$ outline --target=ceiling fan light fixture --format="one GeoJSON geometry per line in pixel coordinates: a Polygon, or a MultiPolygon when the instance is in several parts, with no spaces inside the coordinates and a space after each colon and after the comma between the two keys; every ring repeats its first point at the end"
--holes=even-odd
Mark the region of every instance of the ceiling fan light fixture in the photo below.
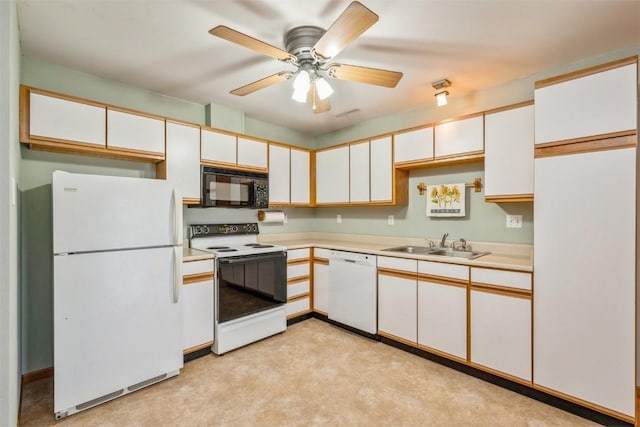
{"type": "Polygon", "coordinates": [[[439,107],[442,106],[447,105],[447,95],[449,95],[450,94],[446,91],[443,91],[435,94],[437,106],[439,107]]]}
{"type": "Polygon", "coordinates": [[[320,77],[316,80],[316,87],[318,94],[318,95],[321,100],[325,100],[326,99],[333,94],[334,91],[327,81],[324,78],[320,77]]]}
{"type": "Polygon", "coordinates": [[[309,72],[305,69],[301,69],[298,73],[293,82],[293,86],[294,90],[292,95],[292,99],[298,102],[302,103],[306,103],[307,99],[307,94],[309,90],[311,83],[309,72]]]}

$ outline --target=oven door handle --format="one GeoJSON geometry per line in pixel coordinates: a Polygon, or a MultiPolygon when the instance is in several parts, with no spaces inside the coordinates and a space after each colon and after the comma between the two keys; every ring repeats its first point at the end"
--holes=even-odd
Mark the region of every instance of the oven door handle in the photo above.
{"type": "Polygon", "coordinates": [[[227,264],[244,263],[254,261],[283,258],[282,257],[286,257],[286,253],[282,252],[279,252],[275,254],[266,254],[248,255],[236,257],[225,257],[219,259],[219,264],[227,264]]]}

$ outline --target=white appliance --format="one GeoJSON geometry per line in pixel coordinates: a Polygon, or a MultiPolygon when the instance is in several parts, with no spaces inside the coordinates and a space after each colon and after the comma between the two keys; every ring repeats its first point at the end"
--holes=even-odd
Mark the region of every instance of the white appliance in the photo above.
{"type": "Polygon", "coordinates": [[[212,351],[217,354],[222,354],[235,349],[286,330],[287,271],[286,254],[286,247],[259,243],[256,238],[259,232],[258,223],[245,223],[241,224],[203,224],[190,226],[190,247],[214,253],[215,281],[214,301],[216,305],[214,322],[215,336],[212,351]]]}
{"type": "Polygon", "coordinates": [[[53,173],[54,333],[54,412],[57,420],[178,374],[183,366],[182,343],[182,311],[180,297],[182,281],[182,201],[166,181],[160,180],[76,174],[57,171],[53,173]]]}
{"type": "Polygon", "coordinates": [[[373,255],[333,250],[329,254],[329,279],[328,318],[371,334],[377,334],[377,296],[376,269],[377,257],[373,255]]]}

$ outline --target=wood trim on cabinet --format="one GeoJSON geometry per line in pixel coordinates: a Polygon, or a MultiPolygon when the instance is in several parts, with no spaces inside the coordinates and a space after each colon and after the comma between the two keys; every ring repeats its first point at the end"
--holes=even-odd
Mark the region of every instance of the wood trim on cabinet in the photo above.
{"type": "Polygon", "coordinates": [[[110,105],[105,105],[107,112],[110,110],[129,114],[148,118],[153,119],[160,121],[165,121],[165,117],[157,115],[150,113],[143,112],[136,110],[118,106],[110,105]]]}
{"type": "Polygon", "coordinates": [[[128,151],[111,149],[107,149],[102,146],[98,146],[82,143],[74,144],[67,141],[63,142],[51,142],[52,138],[47,138],[48,140],[37,138],[32,138],[27,144],[29,148],[38,151],[42,151],[67,154],[83,155],[93,157],[113,159],[153,163],[159,162],[164,160],[164,153],[160,155],[156,153],[148,154],[137,151],[128,151]]]}
{"type": "Polygon", "coordinates": [[[187,275],[183,276],[183,284],[186,285],[208,281],[213,281],[214,279],[214,275],[211,271],[211,273],[200,273],[191,275],[187,275]]]}
{"type": "Polygon", "coordinates": [[[533,99],[529,100],[501,107],[496,108],[489,110],[484,111],[485,116],[489,114],[493,114],[518,108],[525,107],[525,106],[534,105],[534,100],[533,99]]]}
{"type": "Polygon", "coordinates": [[[395,164],[396,169],[408,170],[421,168],[425,168],[437,166],[447,166],[465,164],[479,162],[484,162],[484,151],[476,151],[474,152],[465,153],[462,155],[455,154],[451,155],[438,157],[425,161],[414,161],[395,164]]]}
{"type": "Polygon", "coordinates": [[[635,129],[631,130],[606,134],[572,139],[542,144],[538,144],[535,149],[535,158],[542,158],[555,156],[575,154],[627,148],[633,148],[637,146],[637,134],[635,129]]]}
{"type": "Polygon", "coordinates": [[[263,168],[240,165],[233,163],[220,162],[216,161],[205,160],[201,158],[201,164],[207,166],[238,170],[256,172],[264,173],[269,171],[267,168],[263,168]]]}
{"type": "Polygon", "coordinates": [[[483,150],[479,150],[461,153],[452,154],[443,156],[435,156],[433,162],[434,163],[445,161],[458,161],[456,162],[465,161],[475,161],[480,159],[484,159],[484,148],[483,150]]]}
{"type": "Polygon", "coordinates": [[[416,347],[417,349],[418,345],[417,342],[411,341],[401,337],[379,330],[378,331],[378,335],[401,343],[412,347],[416,347]]]}
{"type": "Polygon", "coordinates": [[[514,194],[512,195],[503,195],[485,196],[485,202],[492,203],[505,203],[526,202],[534,202],[534,194],[514,194]]]}
{"type": "MultiPolygon", "coordinates": [[[[404,206],[408,205],[409,199],[409,171],[396,168],[392,166],[393,167],[394,181],[395,181],[392,186],[392,204],[399,206],[404,206]]],[[[393,147],[392,152],[393,154],[393,147]]]]}
{"type": "Polygon", "coordinates": [[[635,418],[631,416],[609,409],[593,403],[567,394],[539,385],[534,382],[532,387],[535,389],[560,398],[565,400],[594,410],[632,424],[635,423],[635,418]]]}
{"type": "Polygon", "coordinates": [[[38,94],[61,99],[80,103],[103,108],[107,108],[110,104],[103,103],[82,98],[75,96],[38,88],[32,86],[26,85],[20,85],[21,93],[24,88],[26,95],[32,92],[38,94]]]}
{"type": "Polygon", "coordinates": [[[473,290],[482,292],[491,293],[504,296],[521,298],[532,300],[532,291],[528,290],[496,285],[473,282],[471,282],[470,287],[473,290]]]}
{"type": "Polygon", "coordinates": [[[533,386],[533,382],[510,374],[505,373],[501,371],[490,368],[475,362],[470,361],[469,365],[475,368],[489,373],[493,375],[501,377],[517,383],[531,387],[533,386]]]}
{"type": "Polygon", "coordinates": [[[306,275],[304,276],[300,276],[292,278],[287,280],[287,285],[291,285],[306,281],[310,281],[310,275],[306,275]]]}
{"type": "Polygon", "coordinates": [[[30,127],[29,129],[30,121],[30,88],[24,85],[20,85],[19,106],[19,138],[20,142],[24,143],[28,143],[30,140],[30,127]]]}
{"type": "Polygon", "coordinates": [[[183,198],[183,205],[200,205],[201,201],[201,199],[191,198],[183,198]]]}
{"type": "Polygon", "coordinates": [[[421,344],[416,345],[420,349],[439,356],[449,359],[453,360],[466,365],[468,363],[467,359],[444,352],[421,344]]]}
{"type": "Polygon", "coordinates": [[[46,378],[54,376],[54,367],[49,367],[45,368],[31,372],[22,375],[21,382],[23,386],[30,383],[46,378]]]}
{"type": "Polygon", "coordinates": [[[605,71],[636,63],[639,60],[637,55],[629,57],[607,63],[598,65],[572,72],[537,81],[535,84],[535,89],[539,89],[548,86],[572,80],[605,71]]]}
{"type": "Polygon", "coordinates": [[[329,260],[325,258],[317,257],[314,256],[313,261],[313,263],[315,263],[323,265],[329,265],[329,260]]]}
{"type": "Polygon", "coordinates": [[[287,266],[297,265],[301,264],[308,263],[310,262],[310,258],[299,258],[301,259],[288,260],[287,262],[287,266]]]}
{"type": "Polygon", "coordinates": [[[383,275],[398,278],[413,280],[417,280],[418,275],[415,272],[413,273],[406,271],[378,267],[377,270],[378,275],[383,275]]]}
{"type": "Polygon", "coordinates": [[[304,310],[297,312],[291,314],[286,317],[286,320],[288,320],[313,312],[313,310],[309,309],[305,310],[304,310]]]}
{"type": "Polygon", "coordinates": [[[450,278],[420,273],[418,273],[418,281],[425,281],[431,283],[452,286],[461,287],[465,288],[469,284],[468,280],[450,278]]]}
{"type": "Polygon", "coordinates": [[[287,303],[294,302],[305,299],[310,298],[310,292],[306,292],[289,298],[287,298],[287,303]]]}
{"type": "Polygon", "coordinates": [[[183,350],[183,355],[185,355],[189,353],[204,349],[213,345],[214,341],[208,341],[208,342],[197,345],[183,350]]]}
{"type": "Polygon", "coordinates": [[[434,123],[434,127],[443,124],[451,122],[464,120],[480,116],[483,116],[485,112],[481,110],[481,112],[472,113],[442,120],[434,123]]]}

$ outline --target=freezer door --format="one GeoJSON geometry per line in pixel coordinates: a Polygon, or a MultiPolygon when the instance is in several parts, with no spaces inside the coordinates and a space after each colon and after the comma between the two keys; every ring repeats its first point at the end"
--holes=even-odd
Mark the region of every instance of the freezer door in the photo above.
{"type": "Polygon", "coordinates": [[[182,343],[182,315],[181,300],[176,301],[175,277],[181,274],[181,251],[175,252],[172,247],[150,249],[54,256],[54,405],[56,413],[181,368],[183,364],[182,343]]]}
{"type": "Polygon", "coordinates": [[[175,245],[182,245],[182,209],[181,198],[166,181],[150,179],[77,174],[55,171],[53,175],[53,230],[54,254],[74,252],[83,252],[129,248],[175,245]]]}

